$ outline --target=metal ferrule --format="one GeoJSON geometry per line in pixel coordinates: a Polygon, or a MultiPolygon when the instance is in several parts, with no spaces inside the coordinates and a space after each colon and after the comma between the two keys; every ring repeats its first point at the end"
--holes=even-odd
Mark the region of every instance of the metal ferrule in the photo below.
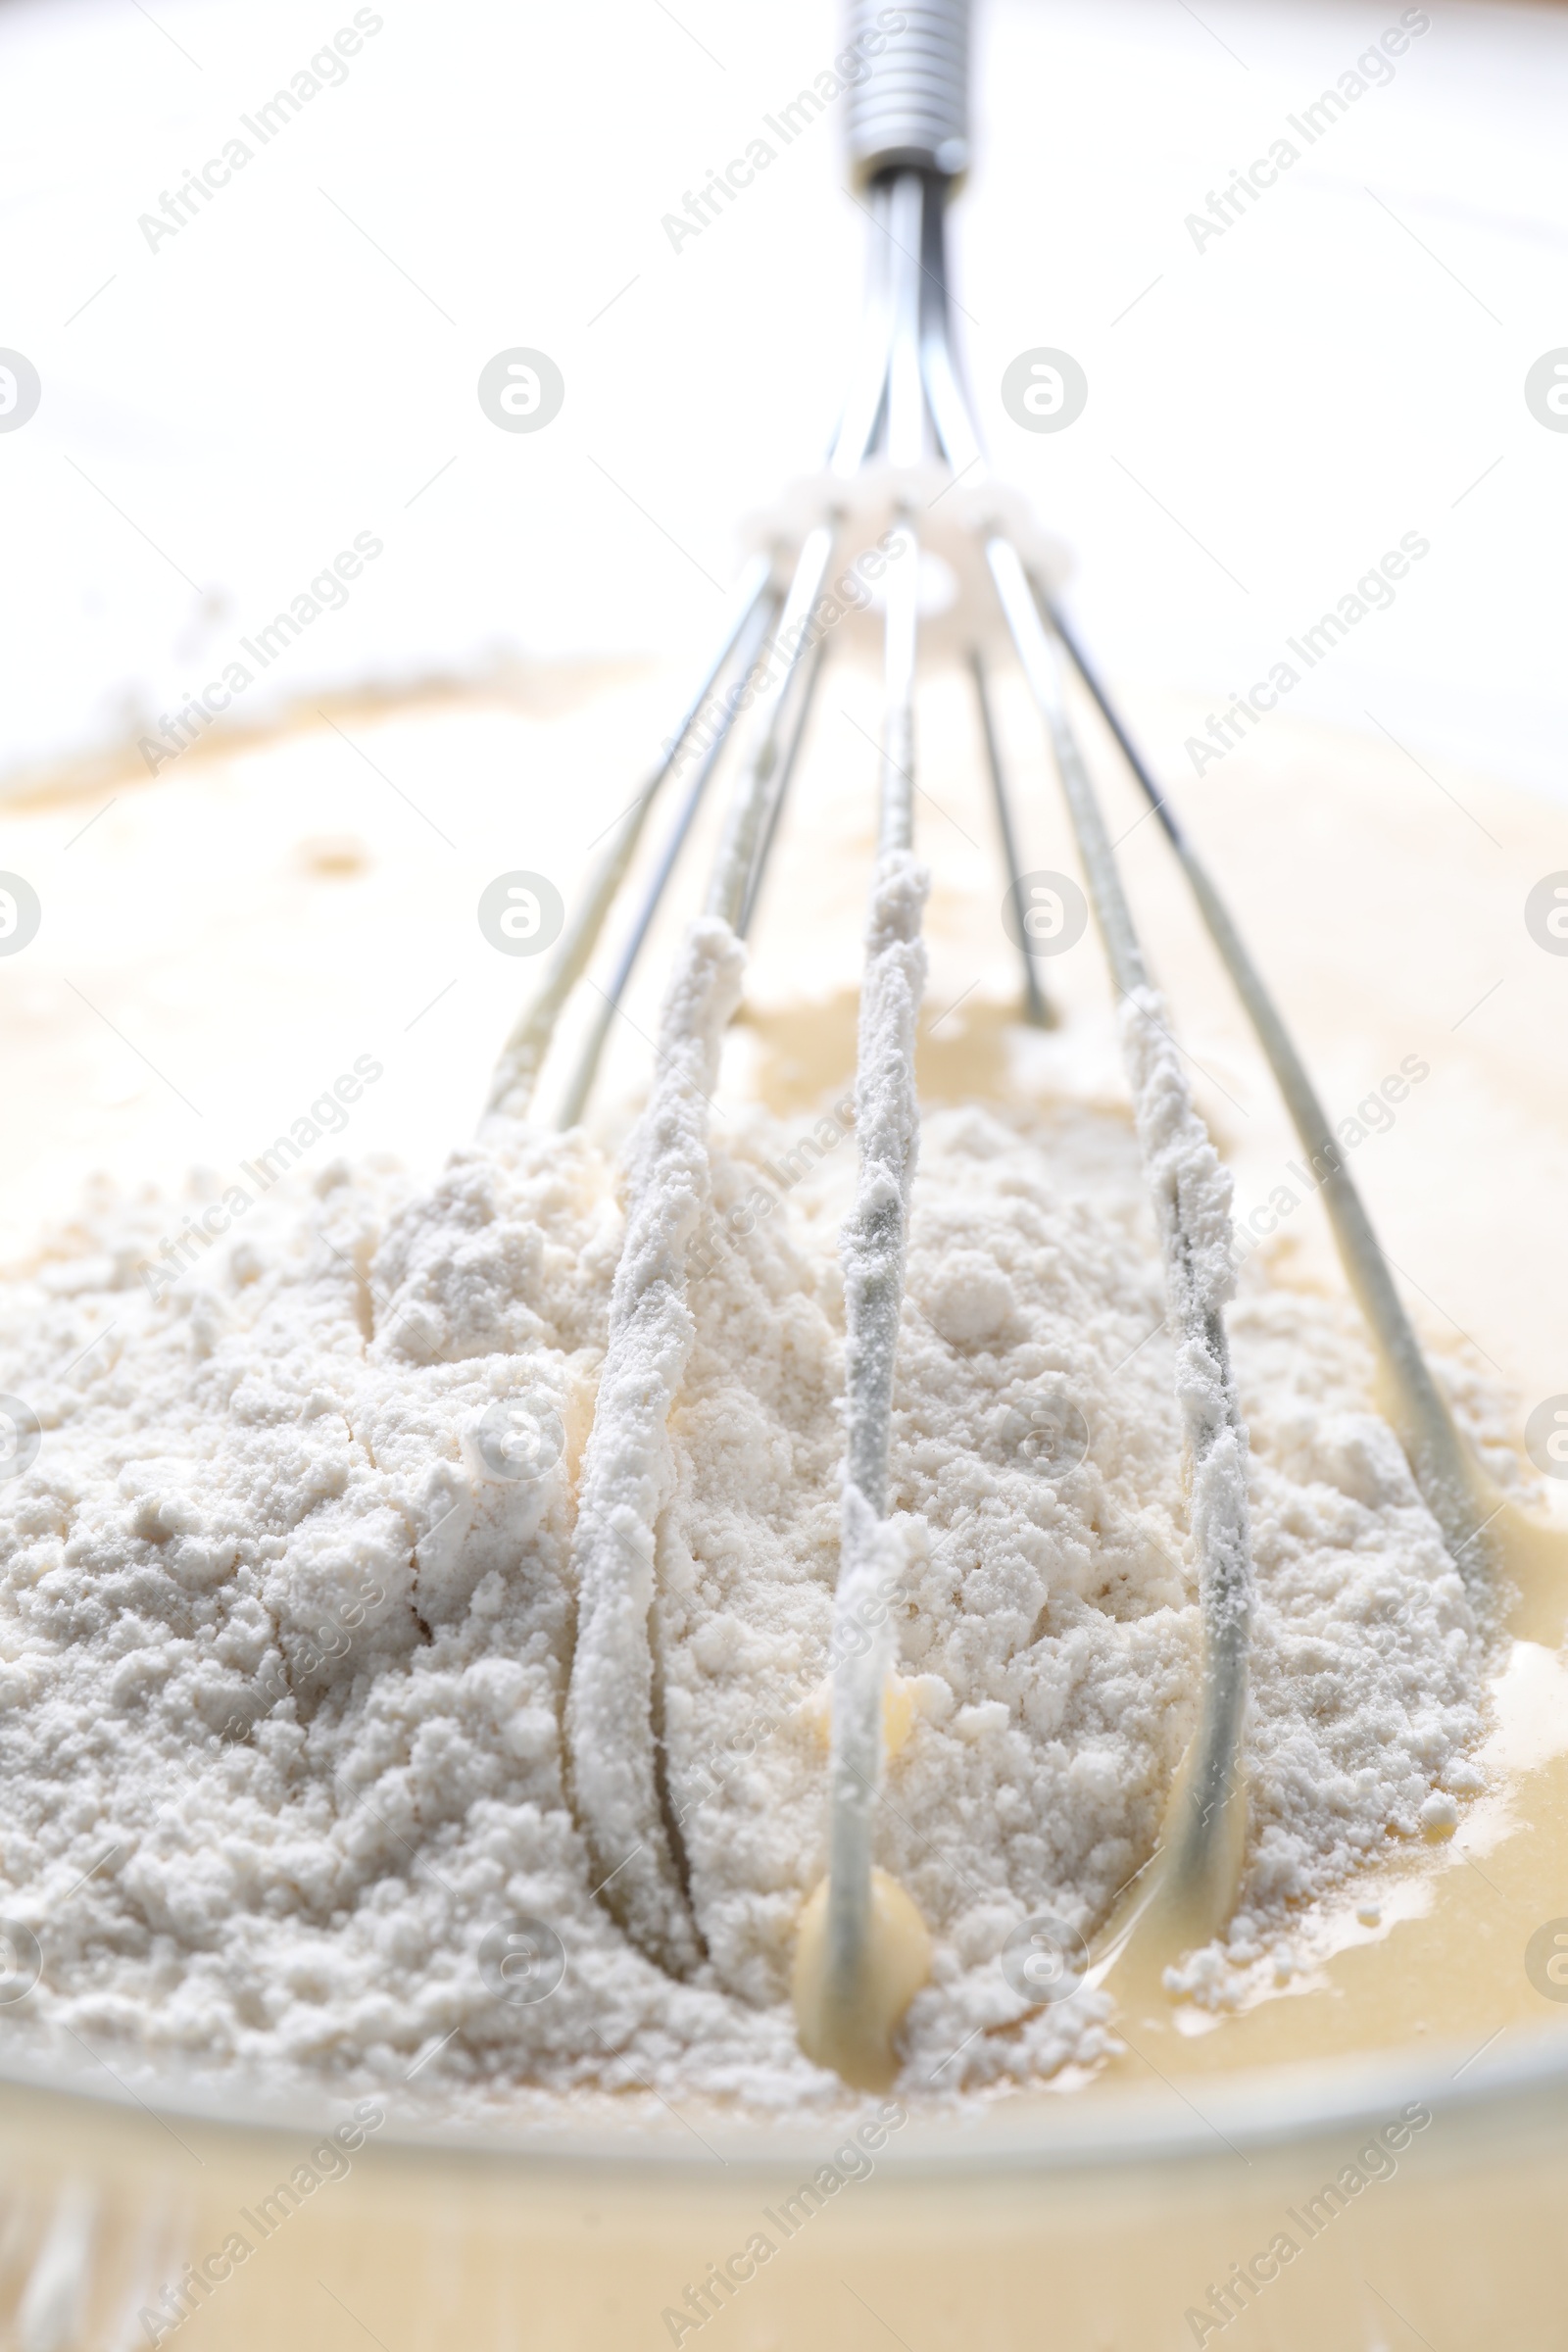
{"type": "Polygon", "coordinates": [[[915,169],[952,177],[963,172],[968,164],[968,0],[905,0],[898,6],[879,5],[877,0],[846,0],[846,46],[837,63],[842,74],[856,74],[846,94],[848,151],[855,177],[861,186],[896,169],[915,169]]]}

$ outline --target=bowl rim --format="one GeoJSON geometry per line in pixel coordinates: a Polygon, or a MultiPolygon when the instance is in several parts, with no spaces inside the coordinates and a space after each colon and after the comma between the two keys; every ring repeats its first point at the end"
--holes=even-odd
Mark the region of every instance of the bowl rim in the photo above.
{"type": "MultiPolygon", "coordinates": [[[[1568,2121],[1568,2027],[1526,2026],[1499,2051],[1496,2036],[1478,2051],[1450,2043],[1181,2079],[1160,2092],[1138,2086],[1087,2095],[1049,2088],[909,2110],[877,2151],[877,2167],[902,2176],[1012,2173],[1030,2175],[1222,2164],[1379,2130],[1414,2104],[1474,2133],[1501,2123],[1513,2130],[1531,2109],[1548,2121],[1568,2121]]],[[[368,2099],[385,2115],[369,2146],[410,2159],[458,2156],[484,2166],[614,2169],[685,2182],[722,2167],[731,2177],[769,2174],[808,2161],[818,2165],[878,2112],[874,2099],[781,2120],[692,2104],[702,2123],[647,2100],[614,2121],[604,2093],[594,2114],[555,2093],[524,2120],[487,2117],[428,2099],[402,2101],[385,2084],[315,2085],[300,2078],[270,2085],[252,2076],[115,2050],[116,2064],[75,2036],[77,2048],[41,2040],[0,2052],[0,2092],[59,2102],[59,2120],[137,2110],[167,2131],[172,2118],[222,2135],[323,2136],[368,2099]]]]}

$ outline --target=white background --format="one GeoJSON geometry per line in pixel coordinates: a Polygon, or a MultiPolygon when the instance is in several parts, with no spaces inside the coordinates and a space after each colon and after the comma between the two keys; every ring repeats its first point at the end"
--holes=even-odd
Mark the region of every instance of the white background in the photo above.
{"type": "MultiPolygon", "coordinates": [[[[816,460],[835,413],[859,294],[860,221],[846,188],[836,122],[816,123],[700,239],[672,252],[660,220],[833,57],[837,21],[827,0],[784,8],[728,0],[601,0],[590,8],[390,1],[342,86],[325,90],[177,236],[151,252],[136,224],[352,16],[338,1],[15,0],[0,12],[1,342],[28,355],[45,384],[38,416],[0,442],[1,780],[116,743],[193,688],[363,528],[386,540],[383,561],[253,692],[247,710],[367,681],[481,674],[509,659],[683,651],[705,641],[736,559],[736,519],[816,460]],[[474,398],[483,362],[514,343],[548,350],[567,380],[563,415],[536,437],[497,432],[474,398]]],[[[1182,222],[1398,18],[1398,6],[1163,0],[980,0],[974,173],[955,224],[964,344],[992,454],[1079,550],[1078,615],[1112,674],[1215,698],[1247,683],[1406,530],[1432,539],[1429,562],[1298,695],[1293,707],[1433,754],[1562,795],[1562,541],[1568,440],[1536,424],[1521,397],[1528,365],[1568,338],[1568,19],[1557,10],[1438,3],[1430,30],[1243,222],[1199,254],[1182,222]],[[999,377],[1018,350],[1061,345],[1089,371],[1089,410],[1059,438],[1025,435],[1001,411],[999,377]]]]}

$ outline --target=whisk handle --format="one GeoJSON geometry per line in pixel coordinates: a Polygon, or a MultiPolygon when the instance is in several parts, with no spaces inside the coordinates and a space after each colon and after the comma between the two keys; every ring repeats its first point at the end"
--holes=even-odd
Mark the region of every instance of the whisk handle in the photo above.
{"type": "Polygon", "coordinates": [[[853,56],[862,70],[846,94],[849,156],[856,178],[862,186],[890,169],[917,169],[955,177],[966,169],[969,154],[968,106],[969,0],[904,0],[897,6],[880,5],[878,0],[845,0],[846,60],[853,56]]]}

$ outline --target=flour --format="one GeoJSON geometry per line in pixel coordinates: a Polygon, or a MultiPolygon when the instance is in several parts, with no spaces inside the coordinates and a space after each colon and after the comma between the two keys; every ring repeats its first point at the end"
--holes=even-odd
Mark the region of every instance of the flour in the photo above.
{"type": "Polygon", "coordinates": [[[612,1293],[598,1407],[586,1457],[573,1559],[578,1607],[566,1717],[572,1793],[610,1907],[643,1948],[681,1976],[689,1974],[699,1948],[661,1813],[655,1722],[655,1673],[648,1633],[659,1527],[677,1486],[667,1424],[689,1363],[694,1325],[686,1301],[688,1248],[709,1192],[706,1111],[717,1075],[723,1030],[739,1000],[744,956],[727,922],[705,917],[688,932],[664,1009],[652,1100],[637,1129],[628,1183],[626,1232],[612,1293]]]}
{"type": "MultiPolygon", "coordinates": [[[[0,1913],[34,1930],[44,1971],[6,2026],[364,2085],[416,2083],[429,2098],[491,2107],[638,2088],[797,2112],[844,2095],[797,2050],[787,1985],[796,1919],[824,1867],[827,1664],[838,1561],[844,1314],[836,1237],[855,1178],[849,1151],[825,1158],[765,1215],[731,1216],[797,1137],[756,1107],[726,1105],[710,1179],[681,1214],[698,1229],[664,1465],[654,1464],[650,1701],[664,1744],[661,1819],[702,1948],[669,1973],[629,1942],[605,1897],[564,1750],[566,1682],[593,1570],[576,1510],[622,1235],[619,1177],[589,1141],[500,1126],[425,1191],[376,1163],[283,1183],[156,1304],[134,1266],[180,1210],[103,1190],[0,1294],[0,1383],[44,1424],[37,1460],[0,1491],[0,1913]],[[484,1954],[530,1921],[559,1937],[565,1972],[547,1999],[516,1999],[484,1954]],[[523,1477],[492,1433],[514,1411],[558,1434],[523,1477]]],[[[1014,1113],[938,1110],[923,1135],[898,1354],[889,1505],[904,1531],[892,1642],[906,1737],[888,1759],[876,1844],[932,1928],[935,1975],[907,2016],[903,2096],[930,2098],[1093,2065],[1115,2030],[1102,1995],[1026,2014],[996,1957],[1012,1929],[1042,1910],[1089,1932],[1150,1850],[1196,1708],[1198,1607],[1162,1278],[1130,1129],[1116,1114],[1048,1102],[1014,1113]]],[[[1248,1765],[1252,1829],[1241,1911],[1227,1940],[1187,1964],[1186,1990],[1218,2007],[1288,1972],[1308,1906],[1401,1840],[1444,1832],[1476,1786],[1485,1658],[1460,1582],[1369,1395],[1370,1363],[1348,1308],[1268,1286],[1255,1265],[1230,1330],[1250,1434],[1255,1592],[1248,1765]]]]}

